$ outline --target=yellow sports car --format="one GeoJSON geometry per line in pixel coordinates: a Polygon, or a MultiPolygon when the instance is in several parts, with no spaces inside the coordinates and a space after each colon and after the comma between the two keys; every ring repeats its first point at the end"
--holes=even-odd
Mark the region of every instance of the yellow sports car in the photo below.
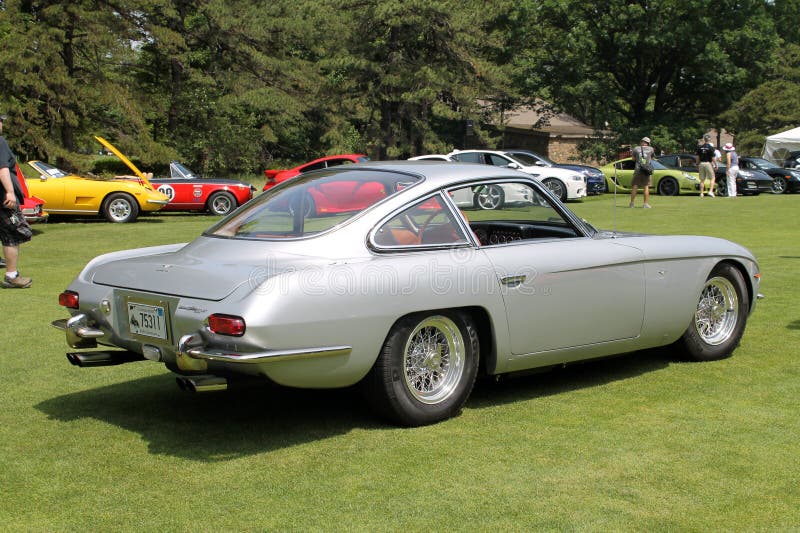
{"type": "Polygon", "coordinates": [[[47,212],[57,215],[103,215],[109,222],[122,223],[135,221],[140,212],[151,212],[159,210],[169,202],[168,196],[154,189],[144,177],[132,182],[130,177],[117,179],[88,178],[70,174],[58,168],[42,162],[34,160],[27,163],[39,174],[39,179],[34,178],[27,181],[31,195],[44,199],[47,212]]]}

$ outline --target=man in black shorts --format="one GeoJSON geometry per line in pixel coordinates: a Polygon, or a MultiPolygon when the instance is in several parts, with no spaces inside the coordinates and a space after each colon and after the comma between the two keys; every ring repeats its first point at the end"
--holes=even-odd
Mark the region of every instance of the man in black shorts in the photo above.
{"type": "MultiPolygon", "coordinates": [[[[4,138],[0,135],[0,191],[3,195],[0,210],[0,238],[6,265],[6,272],[2,282],[2,288],[25,288],[30,287],[32,279],[19,275],[17,268],[19,252],[19,245],[31,240],[32,232],[30,227],[22,214],[20,204],[25,201],[16,177],[16,159],[4,138]]],[[[6,117],[0,114],[0,134],[2,134],[2,127],[6,117]]]]}

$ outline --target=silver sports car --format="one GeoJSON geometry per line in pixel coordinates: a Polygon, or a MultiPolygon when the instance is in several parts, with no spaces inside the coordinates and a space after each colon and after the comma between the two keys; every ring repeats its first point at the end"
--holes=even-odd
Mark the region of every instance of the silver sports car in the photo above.
{"type": "Polygon", "coordinates": [[[520,171],[481,165],[410,161],[360,164],[317,171],[285,182],[235,211],[192,242],[111,253],[93,259],[58,299],[72,317],[53,322],[76,351],[66,354],[72,364],[89,367],[148,360],[163,363],[176,374],[179,387],[190,391],[223,390],[232,378],[248,375],[291,387],[330,388],[360,384],[373,408],[397,424],[414,425],[431,424],[457,414],[468,398],[478,374],[495,375],[672,344],[689,359],[712,360],[729,356],[738,344],[759,294],[759,270],[755,257],[740,245],[716,238],[693,236],[652,236],[599,231],[573,214],[543,185],[520,171]],[[504,202],[495,209],[460,208],[456,198],[473,196],[492,187],[519,191],[512,202],[504,202]]]}

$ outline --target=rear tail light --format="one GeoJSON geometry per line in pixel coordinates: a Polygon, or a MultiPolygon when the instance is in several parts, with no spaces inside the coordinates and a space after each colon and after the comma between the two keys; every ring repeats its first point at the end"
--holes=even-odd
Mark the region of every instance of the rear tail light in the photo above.
{"type": "Polygon", "coordinates": [[[208,317],[208,327],[211,332],[221,335],[234,336],[238,337],[244,335],[246,328],[245,322],[243,318],[237,316],[221,314],[213,314],[208,317]]]}
{"type": "Polygon", "coordinates": [[[61,293],[58,298],[59,305],[67,308],[74,309],[79,309],[79,296],[76,292],[67,290],[61,293]]]}

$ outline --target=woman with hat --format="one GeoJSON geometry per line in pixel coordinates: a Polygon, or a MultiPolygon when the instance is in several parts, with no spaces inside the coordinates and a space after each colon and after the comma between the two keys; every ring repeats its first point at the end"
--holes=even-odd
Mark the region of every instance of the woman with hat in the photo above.
{"type": "Polygon", "coordinates": [[[726,153],[726,158],[727,170],[726,174],[727,194],[728,197],[736,197],[737,193],[736,188],[736,179],[739,170],[738,161],[739,158],[734,146],[732,143],[728,143],[723,146],[723,149],[726,153]]]}

